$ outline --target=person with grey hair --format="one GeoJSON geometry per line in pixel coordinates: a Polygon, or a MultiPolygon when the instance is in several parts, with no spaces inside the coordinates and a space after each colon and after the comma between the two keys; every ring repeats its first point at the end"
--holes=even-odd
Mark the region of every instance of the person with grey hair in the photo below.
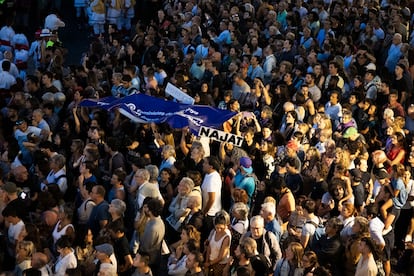
{"type": "Polygon", "coordinates": [[[53,245],[56,246],[57,241],[63,236],[67,236],[71,242],[73,242],[75,238],[75,227],[72,223],[73,215],[73,211],[74,213],[72,206],[68,203],[66,203],[60,206],[59,205],[59,210],[58,214],[59,220],[56,224],[54,228],[52,233],[53,241],[53,245]]]}
{"type": "Polygon", "coordinates": [[[159,171],[158,167],[155,165],[149,165],[145,166],[145,168],[149,173],[149,177],[148,181],[151,183],[157,183],[158,179],[159,171]]]}
{"type": "Polygon", "coordinates": [[[262,204],[261,212],[260,213],[263,218],[265,222],[265,228],[267,231],[271,231],[276,237],[278,241],[280,241],[282,233],[280,224],[279,223],[276,217],[276,208],[275,203],[271,202],[267,202],[262,204]]]}
{"type": "Polygon", "coordinates": [[[136,192],[136,200],[135,198],[136,206],[136,211],[137,211],[142,208],[143,202],[146,197],[157,198],[163,201],[161,196],[161,199],[159,190],[157,186],[149,182],[150,178],[150,172],[146,169],[138,169],[134,177],[135,181],[135,185],[131,186],[129,192],[132,193],[136,192]]]}
{"type": "Polygon", "coordinates": [[[231,209],[231,214],[232,216],[230,228],[232,234],[231,247],[231,252],[233,252],[236,248],[239,243],[241,237],[247,232],[248,228],[249,221],[248,220],[249,208],[246,203],[241,202],[238,202],[234,203],[231,209]]]}
{"type": "Polygon", "coordinates": [[[156,198],[160,199],[163,203],[164,204],[165,204],[165,200],[162,196],[161,192],[159,188],[159,178],[158,178],[160,173],[158,172],[160,172],[159,168],[155,165],[150,165],[152,164],[145,166],[145,168],[149,173],[150,177],[148,181],[151,184],[156,186],[158,193],[157,197],[156,198]]]}
{"type": "Polygon", "coordinates": [[[167,223],[167,227],[171,229],[168,231],[171,241],[177,239],[180,232],[181,228],[183,222],[187,216],[191,211],[191,209],[187,207],[188,201],[190,197],[190,194],[194,187],[194,183],[192,179],[188,177],[183,177],[179,183],[177,187],[178,193],[176,197],[174,197],[168,209],[171,214],[166,219],[167,223]]]}
{"type": "Polygon", "coordinates": [[[164,145],[161,153],[162,159],[163,159],[160,165],[159,170],[160,171],[164,168],[171,168],[176,160],[176,154],[174,146],[170,145],[166,144],[168,145],[164,145]]]}
{"type": "Polygon", "coordinates": [[[123,219],[125,211],[126,211],[126,203],[120,199],[113,199],[109,205],[109,209],[108,210],[111,216],[112,222],[118,219],[123,219]]]}
{"type": "Polygon", "coordinates": [[[46,178],[41,184],[41,189],[44,190],[52,189],[57,186],[60,192],[64,195],[66,192],[68,187],[66,173],[65,164],[66,160],[64,156],[60,154],[59,154],[52,156],[50,160],[50,167],[51,171],[50,172],[46,178]]]}
{"type": "Polygon", "coordinates": [[[43,118],[44,113],[43,113],[42,109],[38,108],[39,109],[35,109],[32,114],[32,125],[35,126],[48,133],[50,132],[50,127],[49,125],[43,118]]]}
{"type": "Polygon", "coordinates": [[[258,246],[257,251],[265,256],[272,265],[273,270],[275,269],[276,261],[280,259],[282,255],[281,249],[278,241],[275,235],[271,232],[266,230],[264,226],[264,219],[259,215],[253,216],[250,220],[250,230],[241,238],[250,237],[257,241],[256,242],[258,246]]]}

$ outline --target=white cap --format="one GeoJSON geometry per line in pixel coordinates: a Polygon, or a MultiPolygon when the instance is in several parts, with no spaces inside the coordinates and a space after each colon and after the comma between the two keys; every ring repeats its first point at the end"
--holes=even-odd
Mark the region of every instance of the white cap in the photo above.
{"type": "Polygon", "coordinates": [[[368,63],[370,64],[366,65],[366,70],[375,70],[376,72],[376,65],[373,63],[368,63]]]}

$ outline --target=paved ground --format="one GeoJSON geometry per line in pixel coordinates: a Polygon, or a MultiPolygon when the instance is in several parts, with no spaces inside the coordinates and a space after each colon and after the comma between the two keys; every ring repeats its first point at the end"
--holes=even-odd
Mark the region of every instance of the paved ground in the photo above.
{"type": "Polygon", "coordinates": [[[78,30],[75,15],[75,10],[73,6],[73,1],[62,1],[62,16],[65,23],[66,27],[61,30],[59,36],[63,43],[64,47],[68,49],[68,54],[66,57],[66,65],[80,64],[80,60],[83,52],[87,51],[89,45],[88,36],[88,32],[84,27],[82,30],[78,30]]]}

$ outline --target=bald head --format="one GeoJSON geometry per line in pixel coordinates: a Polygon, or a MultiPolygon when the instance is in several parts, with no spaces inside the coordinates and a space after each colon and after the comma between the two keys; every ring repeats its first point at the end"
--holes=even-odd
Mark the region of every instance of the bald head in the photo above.
{"type": "Polygon", "coordinates": [[[16,167],[12,170],[13,177],[14,176],[16,181],[19,182],[23,182],[27,181],[28,177],[28,172],[25,166],[21,165],[20,165],[16,167]]]}

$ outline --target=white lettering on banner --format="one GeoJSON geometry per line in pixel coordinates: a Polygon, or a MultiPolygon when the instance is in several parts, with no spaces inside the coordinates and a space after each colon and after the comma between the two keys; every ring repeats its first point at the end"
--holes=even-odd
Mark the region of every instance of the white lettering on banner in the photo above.
{"type": "Polygon", "coordinates": [[[168,83],[165,89],[165,93],[172,96],[173,97],[178,101],[185,104],[194,104],[195,99],[185,93],[171,83],[168,83]]]}
{"type": "Polygon", "coordinates": [[[181,116],[188,119],[191,123],[197,126],[201,126],[201,124],[205,122],[202,118],[194,117],[200,115],[196,110],[194,110],[190,107],[186,108],[185,110],[181,110],[176,112],[152,111],[144,111],[139,108],[133,103],[129,103],[124,105],[129,109],[127,110],[123,110],[123,106],[119,109],[125,111],[121,114],[124,114],[130,112],[133,116],[137,117],[141,120],[148,122],[155,122],[162,121],[173,115],[181,116]]]}
{"type": "Polygon", "coordinates": [[[229,133],[215,129],[202,126],[201,125],[198,136],[203,137],[207,137],[214,140],[222,142],[232,143],[234,145],[238,147],[241,147],[244,139],[243,137],[239,136],[229,133]]]}

